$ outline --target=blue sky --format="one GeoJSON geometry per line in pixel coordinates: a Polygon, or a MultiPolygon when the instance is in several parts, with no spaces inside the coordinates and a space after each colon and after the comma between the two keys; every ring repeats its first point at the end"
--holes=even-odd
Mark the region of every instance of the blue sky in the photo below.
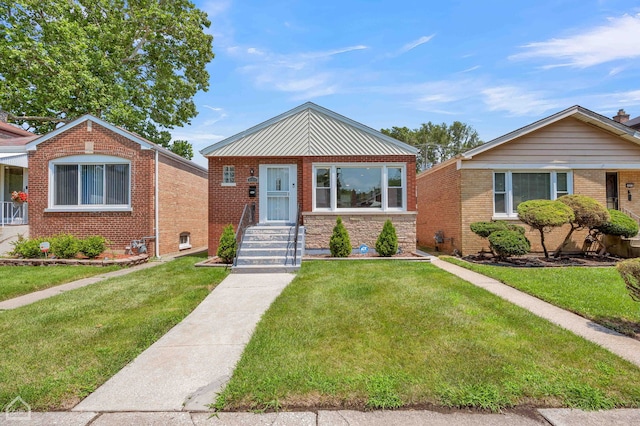
{"type": "MultiPolygon", "coordinates": [[[[216,58],[208,66],[211,77],[209,91],[195,95],[199,113],[190,125],[172,130],[174,138],[192,141],[196,151],[306,102],[311,101],[376,129],[403,126],[415,128],[428,121],[450,123],[457,120],[472,125],[485,142],[576,104],[610,117],[623,107],[633,118],[640,115],[640,1],[597,0],[479,1],[279,1],[216,1],[196,0],[196,5],[209,14],[216,58]]],[[[206,160],[198,153],[194,160],[205,166],[206,160]]]]}

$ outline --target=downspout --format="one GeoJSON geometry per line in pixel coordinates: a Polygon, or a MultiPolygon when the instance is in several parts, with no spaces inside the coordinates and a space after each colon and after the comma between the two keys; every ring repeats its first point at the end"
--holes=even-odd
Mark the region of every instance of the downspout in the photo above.
{"type": "Polygon", "coordinates": [[[159,243],[159,185],[159,152],[156,148],[155,153],[155,166],[154,189],[155,193],[154,200],[154,210],[155,248],[155,254],[157,258],[160,258],[159,243]]]}

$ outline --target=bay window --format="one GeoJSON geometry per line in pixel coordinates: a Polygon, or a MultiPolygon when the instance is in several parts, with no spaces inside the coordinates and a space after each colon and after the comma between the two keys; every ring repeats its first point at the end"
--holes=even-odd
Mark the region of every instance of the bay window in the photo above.
{"type": "Polygon", "coordinates": [[[126,209],[130,208],[130,165],[128,161],[117,157],[97,156],[73,156],[52,161],[50,165],[50,209],[74,209],[83,210],[92,209],[109,210],[126,209]]]}
{"type": "Polygon", "coordinates": [[[395,210],[405,210],[406,188],[406,174],[405,165],[364,164],[336,164],[334,165],[315,165],[313,170],[314,194],[313,207],[314,211],[365,210],[376,210],[380,211],[395,210]]]}
{"type": "Polygon", "coordinates": [[[520,203],[530,200],[539,199],[554,200],[561,196],[572,193],[572,172],[548,171],[494,171],[494,189],[493,193],[494,197],[494,216],[499,217],[517,217],[517,208],[520,203]]]}

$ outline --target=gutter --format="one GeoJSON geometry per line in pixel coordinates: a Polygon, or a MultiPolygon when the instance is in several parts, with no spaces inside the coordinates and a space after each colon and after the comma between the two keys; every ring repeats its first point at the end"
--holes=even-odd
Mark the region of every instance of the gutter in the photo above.
{"type": "Polygon", "coordinates": [[[159,194],[159,152],[156,148],[155,152],[155,156],[154,191],[154,212],[155,246],[155,256],[160,259],[159,242],[159,198],[158,200],[159,194]]]}

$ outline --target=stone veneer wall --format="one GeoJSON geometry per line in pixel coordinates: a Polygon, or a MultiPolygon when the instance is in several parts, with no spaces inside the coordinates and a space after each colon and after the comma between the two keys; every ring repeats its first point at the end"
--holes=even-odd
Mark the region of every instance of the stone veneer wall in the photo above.
{"type": "Polygon", "coordinates": [[[340,216],[349,234],[352,247],[357,248],[363,243],[368,245],[371,249],[375,249],[375,244],[385,221],[390,218],[393,223],[398,237],[398,243],[403,252],[413,252],[416,248],[416,212],[406,213],[378,213],[374,214],[348,213],[337,214],[333,213],[303,213],[303,220],[306,231],[305,244],[307,249],[328,249],[331,236],[338,216],[340,216]]]}

